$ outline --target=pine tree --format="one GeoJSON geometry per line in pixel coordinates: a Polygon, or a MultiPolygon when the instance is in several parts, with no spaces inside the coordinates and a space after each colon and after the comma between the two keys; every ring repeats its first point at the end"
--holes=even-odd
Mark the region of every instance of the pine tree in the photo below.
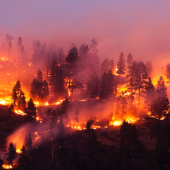
{"type": "Polygon", "coordinates": [[[10,59],[10,55],[11,57],[10,52],[10,51],[12,47],[12,42],[10,42],[14,39],[13,36],[8,35],[10,34],[6,34],[6,43],[9,57],[9,61],[10,59]]]}
{"type": "Polygon", "coordinates": [[[6,160],[9,162],[7,163],[12,165],[13,163],[13,161],[16,156],[16,150],[12,142],[11,144],[10,142],[9,146],[6,160]]]}
{"type": "Polygon", "coordinates": [[[121,55],[120,53],[117,65],[117,72],[115,72],[119,75],[121,75],[125,74],[125,62],[124,55],[121,51],[121,55]]]}
{"type": "Polygon", "coordinates": [[[170,64],[168,63],[167,62],[166,69],[166,76],[170,83],[170,64]]]}
{"type": "Polygon", "coordinates": [[[33,116],[36,117],[36,108],[34,103],[33,102],[32,98],[31,97],[28,103],[27,113],[29,116],[33,116]]]}
{"type": "Polygon", "coordinates": [[[146,69],[146,65],[142,62],[136,62],[135,60],[129,68],[129,75],[128,75],[130,80],[129,81],[128,85],[127,86],[130,91],[131,91],[131,95],[133,92],[138,90],[138,108],[140,105],[140,99],[141,93],[141,89],[144,89],[147,81],[146,81],[148,77],[147,71],[146,69]]]}
{"type": "Polygon", "coordinates": [[[105,60],[104,59],[101,65],[101,68],[103,72],[108,72],[108,71],[110,68],[109,69],[110,63],[107,57],[105,60]]]}
{"type": "Polygon", "coordinates": [[[146,63],[146,68],[148,75],[148,76],[152,78],[153,67],[152,66],[152,62],[151,61],[146,63]]]}
{"type": "Polygon", "coordinates": [[[30,169],[29,166],[29,157],[27,156],[25,146],[23,146],[21,150],[22,151],[20,155],[19,162],[18,160],[19,163],[19,167],[18,165],[17,170],[29,170],[30,169]]]}
{"type": "Polygon", "coordinates": [[[156,93],[154,85],[153,85],[150,77],[149,77],[145,87],[145,97],[144,95],[145,99],[145,103],[147,106],[149,112],[150,110],[152,114],[153,112],[152,108],[155,102],[156,97],[156,93]]]}
{"type": "Polygon", "coordinates": [[[42,98],[45,100],[47,100],[47,98],[49,95],[49,89],[48,84],[46,80],[44,80],[42,84],[42,98]]]}
{"type": "MultiPolygon", "coordinates": [[[[25,53],[25,49],[24,49],[22,37],[18,37],[17,43],[18,57],[18,63],[21,63],[19,62],[24,61],[23,58],[20,57],[23,57],[23,56],[25,53]]],[[[24,58],[25,58],[26,57],[24,57],[24,58]]]]}
{"type": "Polygon", "coordinates": [[[31,84],[31,89],[30,94],[32,99],[36,100],[45,101],[49,95],[49,89],[48,84],[46,80],[43,81],[42,74],[41,70],[38,70],[37,77],[37,79],[33,79],[32,83],[31,84]]]}
{"type": "Polygon", "coordinates": [[[127,57],[127,61],[128,67],[132,65],[133,61],[133,56],[129,53],[127,57]]]}
{"type": "Polygon", "coordinates": [[[99,63],[98,50],[97,45],[98,47],[98,42],[93,38],[91,41],[90,49],[91,63],[93,64],[94,68],[94,69],[99,68],[99,63]]]}
{"type": "Polygon", "coordinates": [[[20,109],[24,111],[26,106],[25,96],[22,90],[21,89],[21,85],[19,79],[13,88],[12,92],[12,96],[14,107],[18,107],[18,109],[20,109]]]}
{"type": "Polygon", "coordinates": [[[37,73],[37,81],[41,83],[43,82],[42,71],[39,69],[37,73]]]}
{"type": "Polygon", "coordinates": [[[90,98],[95,99],[99,94],[99,79],[97,73],[95,73],[91,75],[90,78],[90,79],[87,83],[87,90],[90,96],[90,98]]]}
{"type": "Polygon", "coordinates": [[[112,97],[113,96],[114,86],[115,86],[114,81],[114,75],[113,75],[111,70],[109,70],[108,73],[104,72],[102,76],[100,87],[100,92],[99,97],[104,100],[112,97]]]}
{"type": "Polygon", "coordinates": [[[23,111],[25,111],[26,105],[26,100],[25,95],[21,89],[20,94],[18,98],[18,108],[23,111]]]}
{"type": "Polygon", "coordinates": [[[58,52],[58,58],[60,66],[62,64],[64,64],[65,57],[64,52],[62,48],[60,48],[58,52]]]}
{"type": "Polygon", "coordinates": [[[169,108],[169,101],[167,95],[167,88],[166,88],[164,80],[162,76],[161,76],[159,80],[158,81],[156,91],[157,99],[156,97],[157,101],[156,113],[160,116],[158,117],[161,118],[161,116],[166,114],[166,112],[169,108]]]}

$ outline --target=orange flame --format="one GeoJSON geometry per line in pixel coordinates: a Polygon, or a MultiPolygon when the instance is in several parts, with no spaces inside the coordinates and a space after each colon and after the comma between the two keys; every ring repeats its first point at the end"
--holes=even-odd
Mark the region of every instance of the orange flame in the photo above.
{"type": "Polygon", "coordinates": [[[16,108],[14,112],[17,114],[24,116],[28,115],[19,109],[18,111],[16,108]]]}
{"type": "Polygon", "coordinates": [[[3,169],[12,169],[13,168],[12,165],[11,165],[6,164],[2,165],[3,169]]]}

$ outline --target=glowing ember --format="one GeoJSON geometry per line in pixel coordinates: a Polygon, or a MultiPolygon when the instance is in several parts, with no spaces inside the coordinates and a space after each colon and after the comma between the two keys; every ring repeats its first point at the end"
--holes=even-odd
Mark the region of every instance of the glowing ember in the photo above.
{"type": "Polygon", "coordinates": [[[15,109],[14,113],[15,112],[17,114],[24,116],[28,115],[27,114],[20,110],[15,109]]]}
{"type": "Polygon", "coordinates": [[[6,164],[2,165],[3,169],[12,169],[13,168],[12,165],[11,165],[6,164]]]}
{"type": "Polygon", "coordinates": [[[49,105],[47,101],[45,104],[47,107],[49,105]]]}

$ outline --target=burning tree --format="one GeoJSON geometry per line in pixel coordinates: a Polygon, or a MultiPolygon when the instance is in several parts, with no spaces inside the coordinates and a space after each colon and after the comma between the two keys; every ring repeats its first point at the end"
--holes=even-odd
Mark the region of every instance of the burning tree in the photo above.
{"type": "Polygon", "coordinates": [[[15,108],[16,107],[21,110],[24,111],[26,106],[25,95],[23,91],[21,89],[21,85],[19,79],[13,88],[12,93],[13,103],[15,108]]]}
{"type": "Polygon", "coordinates": [[[49,94],[49,90],[47,81],[45,79],[43,82],[42,74],[41,70],[38,70],[37,77],[37,79],[33,79],[32,83],[31,84],[31,89],[30,94],[33,100],[37,100],[44,101],[46,100],[49,94]]]}
{"type": "Polygon", "coordinates": [[[159,80],[158,81],[156,91],[156,97],[152,106],[153,114],[155,114],[159,116],[160,119],[162,116],[163,114],[164,116],[169,108],[169,101],[167,95],[167,88],[166,88],[164,80],[162,76],[161,76],[159,80]]]}
{"type": "Polygon", "coordinates": [[[148,76],[145,64],[142,62],[140,62],[134,61],[130,67],[129,68],[129,75],[128,75],[130,80],[129,81],[128,85],[127,86],[130,91],[131,91],[131,95],[132,94],[137,91],[138,91],[138,109],[140,105],[140,96],[142,91],[140,90],[144,89],[146,82],[146,78],[147,80],[148,76]]]}

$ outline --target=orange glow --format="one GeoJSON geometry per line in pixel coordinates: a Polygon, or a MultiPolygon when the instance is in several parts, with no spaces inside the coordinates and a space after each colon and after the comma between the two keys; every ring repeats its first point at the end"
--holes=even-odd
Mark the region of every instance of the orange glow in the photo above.
{"type": "Polygon", "coordinates": [[[23,152],[19,149],[17,149],[16,152],[20,154],[21,153],[23,152]]]}
{"type": "Polygon", "coordinates": [[[27,114],[20,110],[15,109],[14,112],[17,114],[24,116],[28,115],[27,114]]]}
{"type": "Polygon", "coordinates": [[[112,117],[112,121],[109,122],[109,125],[112,126],[121,126],[123,124],[123,120],[124,121],[128,123],[134,123],[138,121],[140,119],[138,118],[132,117],[126,116],[128,117],[125,117],[121,119],[120,118],[118,119],[114,119],[116,118],[112,117]]]}
{"type": "Polygon", "coordinates": [[[58,105],[62,103],[64,101],[62,100],[59,101],[54,104],[57,105],[58,105]]]}
{"type": "Polygon", "coordinates": [[[8,60],[8,58],[2,57],[1,56],[1,60],[4,61],[8,60]]]}
{"type": "Polygon", "coordinates": [[[117,74],[118,68],[116,66],[115,71],[112,72],[115,72],[115,75],[119,75],[117,74]]]}
{"type": "Polygon", "coordinates": [[[149,111],[148,113],[149,117],[151,115],[151,111],[149,111]]]}
{"type": "Polygon", "coordinates": [[[3,169],[12,169],[13,168],[12,165],[7,164],[3,164],[5,165],[2,165],[3,169]]]}
{"type": "Polygon", "coordinates": [[[34,103],[36,106],[36,107],[40,105],[41,104],[37,101],[34,101],[34,103]]]}
{"type": "Polygon", "coordinates": [[[68,89],[68,96],[70,97],[71,96],[71,92],[69,88],[68,89]]]}

